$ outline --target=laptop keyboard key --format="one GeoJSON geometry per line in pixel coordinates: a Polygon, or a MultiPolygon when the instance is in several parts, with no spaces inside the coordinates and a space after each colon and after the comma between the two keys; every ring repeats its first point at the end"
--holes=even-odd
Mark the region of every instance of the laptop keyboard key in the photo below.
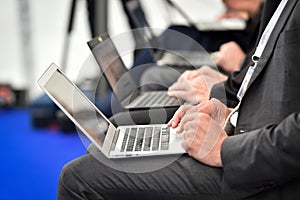
{"type": "Polygon", "coordinates": [[[134,146],[136,138],[137,130],[137,128],[131,128],[128,140],[128,142],[127,146],[126,151],[133,151],[134,146]]]}
{"type": "Polygon", "coordinates": [[[142,149],[142,147],[144,139],[145,128],[140,128],[139,127],[138,132],[137,138],[135,146],[135,151],[141,151],[142,149]]]}
{"type": "Polygon", "coordinates": [[[145,138],[143,150],[146,151],[150,151],[151,149],[151,143],[152,137],[153,127],[146,127],[145,130],[145,138]]]}
{"type": "Polygon", "coordinates": [[[124,137],[122,142],[121,151],[122,152],[124,152],[128,137],[129,133],[129,130],[131,129],[127,128],[126,127],[124,137]]]}
{"type": "Polygon", "coordinates": [[[161,130],[160,132],[160,127],[155,127],[154,130],[153,136],[153,140],[152,151],[156,151],[159,150],[160,134],[161,130]]]}
{"type": "Polygon", "coordinates": [[[168,127],[164,127],[162,128],[161,139],[161,150],[168,150],[169,148],[170,132],[170,128],[168,127]]]}
{"type": "Polygon", "coordinates": [[[118,137],[119,137],[120,129],[116,130],[116,131],[114,135],[113,142],[112,140],[112,145],[110,151],[114,151],[115,149],[118,137]]]}

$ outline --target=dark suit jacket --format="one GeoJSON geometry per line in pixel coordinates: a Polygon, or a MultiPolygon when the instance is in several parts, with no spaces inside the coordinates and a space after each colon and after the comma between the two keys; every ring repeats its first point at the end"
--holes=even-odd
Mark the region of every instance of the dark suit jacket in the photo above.
{"type": "Polygon", "coordinates": [[[250,85],[241,103],[237,127],[235,131],[234,135],[225,140],[222,147],[222,157],[224,173],[224,180],[234,187],[244,186],[256,188],[258,192],[274,188],[270,198],[277,198],[281,195],[287,195],[286,191],[289,191],[289,195],[300,196],[300,188],[297,190],[290,188],[295,188],[295,184],[289,187],[290,182],[295,183],[299,188],[300,184],[300,95],[300,56],[299,52],[300,46],[300,3],[296,0],[289,0],[279,20],[261,57],[257,67],[251,80],[250,85]]]}
{"type": "Polygon", "coordinates": [[[245,75],[249,66],[253,64],[252,59],[252,55],[254,54],[256,47],[263,32],[272,16],[279,4],[280,4],[281,0],[267,0],[264,4],[260,19],[257,20],[257,24],[252,36],[251,41],[247,55],[241,67],[241,71],[235,72],[230,74],[226,82],[224,83],[215,84],[212,89],[210,94],[211,98],[216,98],[220,100],[229,107],[234,108],[238,104],[238,100],[236,96],[237,93],[245,75]]]}

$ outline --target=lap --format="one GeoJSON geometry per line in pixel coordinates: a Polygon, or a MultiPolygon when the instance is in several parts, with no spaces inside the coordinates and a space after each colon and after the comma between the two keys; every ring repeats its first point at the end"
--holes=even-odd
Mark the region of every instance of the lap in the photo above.
{"type": "MultiPolygon", "coordinates": [[[[234,191],[229,191],[222,181],[222,169],[210,167],[202,164],[187,155],[182,155],[165,166],[144,172],[140,171],[134,171],[123,170],[108,163],[103,161],[103,156],[93,144],[89,149],[89,153],[66,165],[63,170],[61,176],[61,185],[70,185],[75,188],[68,188],[69,191],[75,191],[79,192],[77,188],[82,188],[81,195],[84,195],[85,193],[102,196],[104,198],[110,196],[128,198],[133,198],[145,196],[152,198],[156,197],[170,199],[183,198],[192,199],[196,198],[207,199],[216,199],[233,198],[244,194],[234,191]],[[67,182],[68,184],[63,184],[67,182]]],[[[124,159],[118,164],[125,166],[130,166],[132,159],[124,159]]],[[[155,160],[152,162],[159,162],[159,159],[155,160]]],[[[91,197],[95,199],[96,195],[91,197]]],[[[136,164],[144,164],[136,162],[136,164]]]]}

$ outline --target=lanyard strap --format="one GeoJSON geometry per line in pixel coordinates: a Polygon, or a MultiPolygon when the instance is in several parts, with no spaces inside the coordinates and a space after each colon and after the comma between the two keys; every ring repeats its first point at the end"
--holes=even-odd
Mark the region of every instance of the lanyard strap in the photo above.
{"type": "Polygon", "coordinates": [[[258,45],[255,52],[252,57],[254,64],[253,66],[250,66],[245,76],[241,86],[237,94],[237,98],[241,101],[248,88],[248,85],[250,81],[258,62],[264,50],[272,32],[282,12],[288,1],[289,0],[282,0],[277,8],[268,24],[263,33],[261,37],[258,45]]]}
{"type": "Polygon", "coordinates": [[[239,103],[233,110],[228,117],[225,124],[224,128],[229,134],[233,134],[234,127],[236,127],[238,116],[238,110],[242,99],[248,88],[248,85],[257,65],[258,62],[264,50],[272,32],[282,12],[288,1],[289,0],[282,0],[277,8],[268,24],[263,33],[261,37],[258,45],[255,52],[252,57],[254,64],[253,66],[250,66],[245,76],[241,86],[237,94],[237,98],[238,98],[240,102],[239,103]]]}
{"type": "Polygon", "coordinates": [[[253,56],[252,57],[253,61],[256,62],[258,61],[262,54],[268,41],[273,30],[288,0],[282,0],[272,17],[264,31],[260,39],[259,43],[253,56]]]}

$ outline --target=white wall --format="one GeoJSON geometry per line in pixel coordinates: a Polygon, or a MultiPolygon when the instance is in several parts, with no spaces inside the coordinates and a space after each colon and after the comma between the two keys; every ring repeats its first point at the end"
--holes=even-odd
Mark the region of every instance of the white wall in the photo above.
{"type": "MultiPolygon", "coordinates": [[[[63,44],[66,36],[69,12],[71,0],[28,0],[29,6],[29,16],[30,26],[21,23],[20,4],[22,0],[9,0],[11,1],[0,0],[1,5],[0,10],[1,16],[0,20],[1,34],[0,41],[2,45],[0,49],[1,60],[0,71],[6,73],[0,73],[0,83],[10,83],[13,87],[18,89],[29,88],[31,99],[41,93],[41,91],[36,84],[36,80],[41,74],[43,70],[53,62],[61,64],[63,44]],[[31,32],[30,49],[23,47],[23,39],[22,34],[24,29],[31,32]],[[24,55],[32,59],[24,59],[24,55]],[[31,50],[31,54],[27,52],[31,50]]],[[[82,63],[84,59],[88,56],[89,52],[85,42],[90,38],[87,23],[87,18],[85,6],[85,1],[80,0],[78,3],[75,22],[74,29],[70,38],[70,49],[67,69],[74,69],[82,63]]]]}
{"type": "Polygon", "coordinates": [[[1,29],[0,36],[0,62],[1,60],[0,69],[1,73],[0,74],[0,83],[6,82],[11,83],[9,82],[14,81],[16,85],[21,86],[24,84],[24,80],[20,79],[23,70],[20,70],[21,59],[20,58],[22,54],[20,48],[19,42],[20,44],[19,32],[18,21],[19,19],[16,10],[17,5],[17,1],[10,1],[0,0],[0,11],[1,15],[0,20],[0,31],[1,29]]]}

